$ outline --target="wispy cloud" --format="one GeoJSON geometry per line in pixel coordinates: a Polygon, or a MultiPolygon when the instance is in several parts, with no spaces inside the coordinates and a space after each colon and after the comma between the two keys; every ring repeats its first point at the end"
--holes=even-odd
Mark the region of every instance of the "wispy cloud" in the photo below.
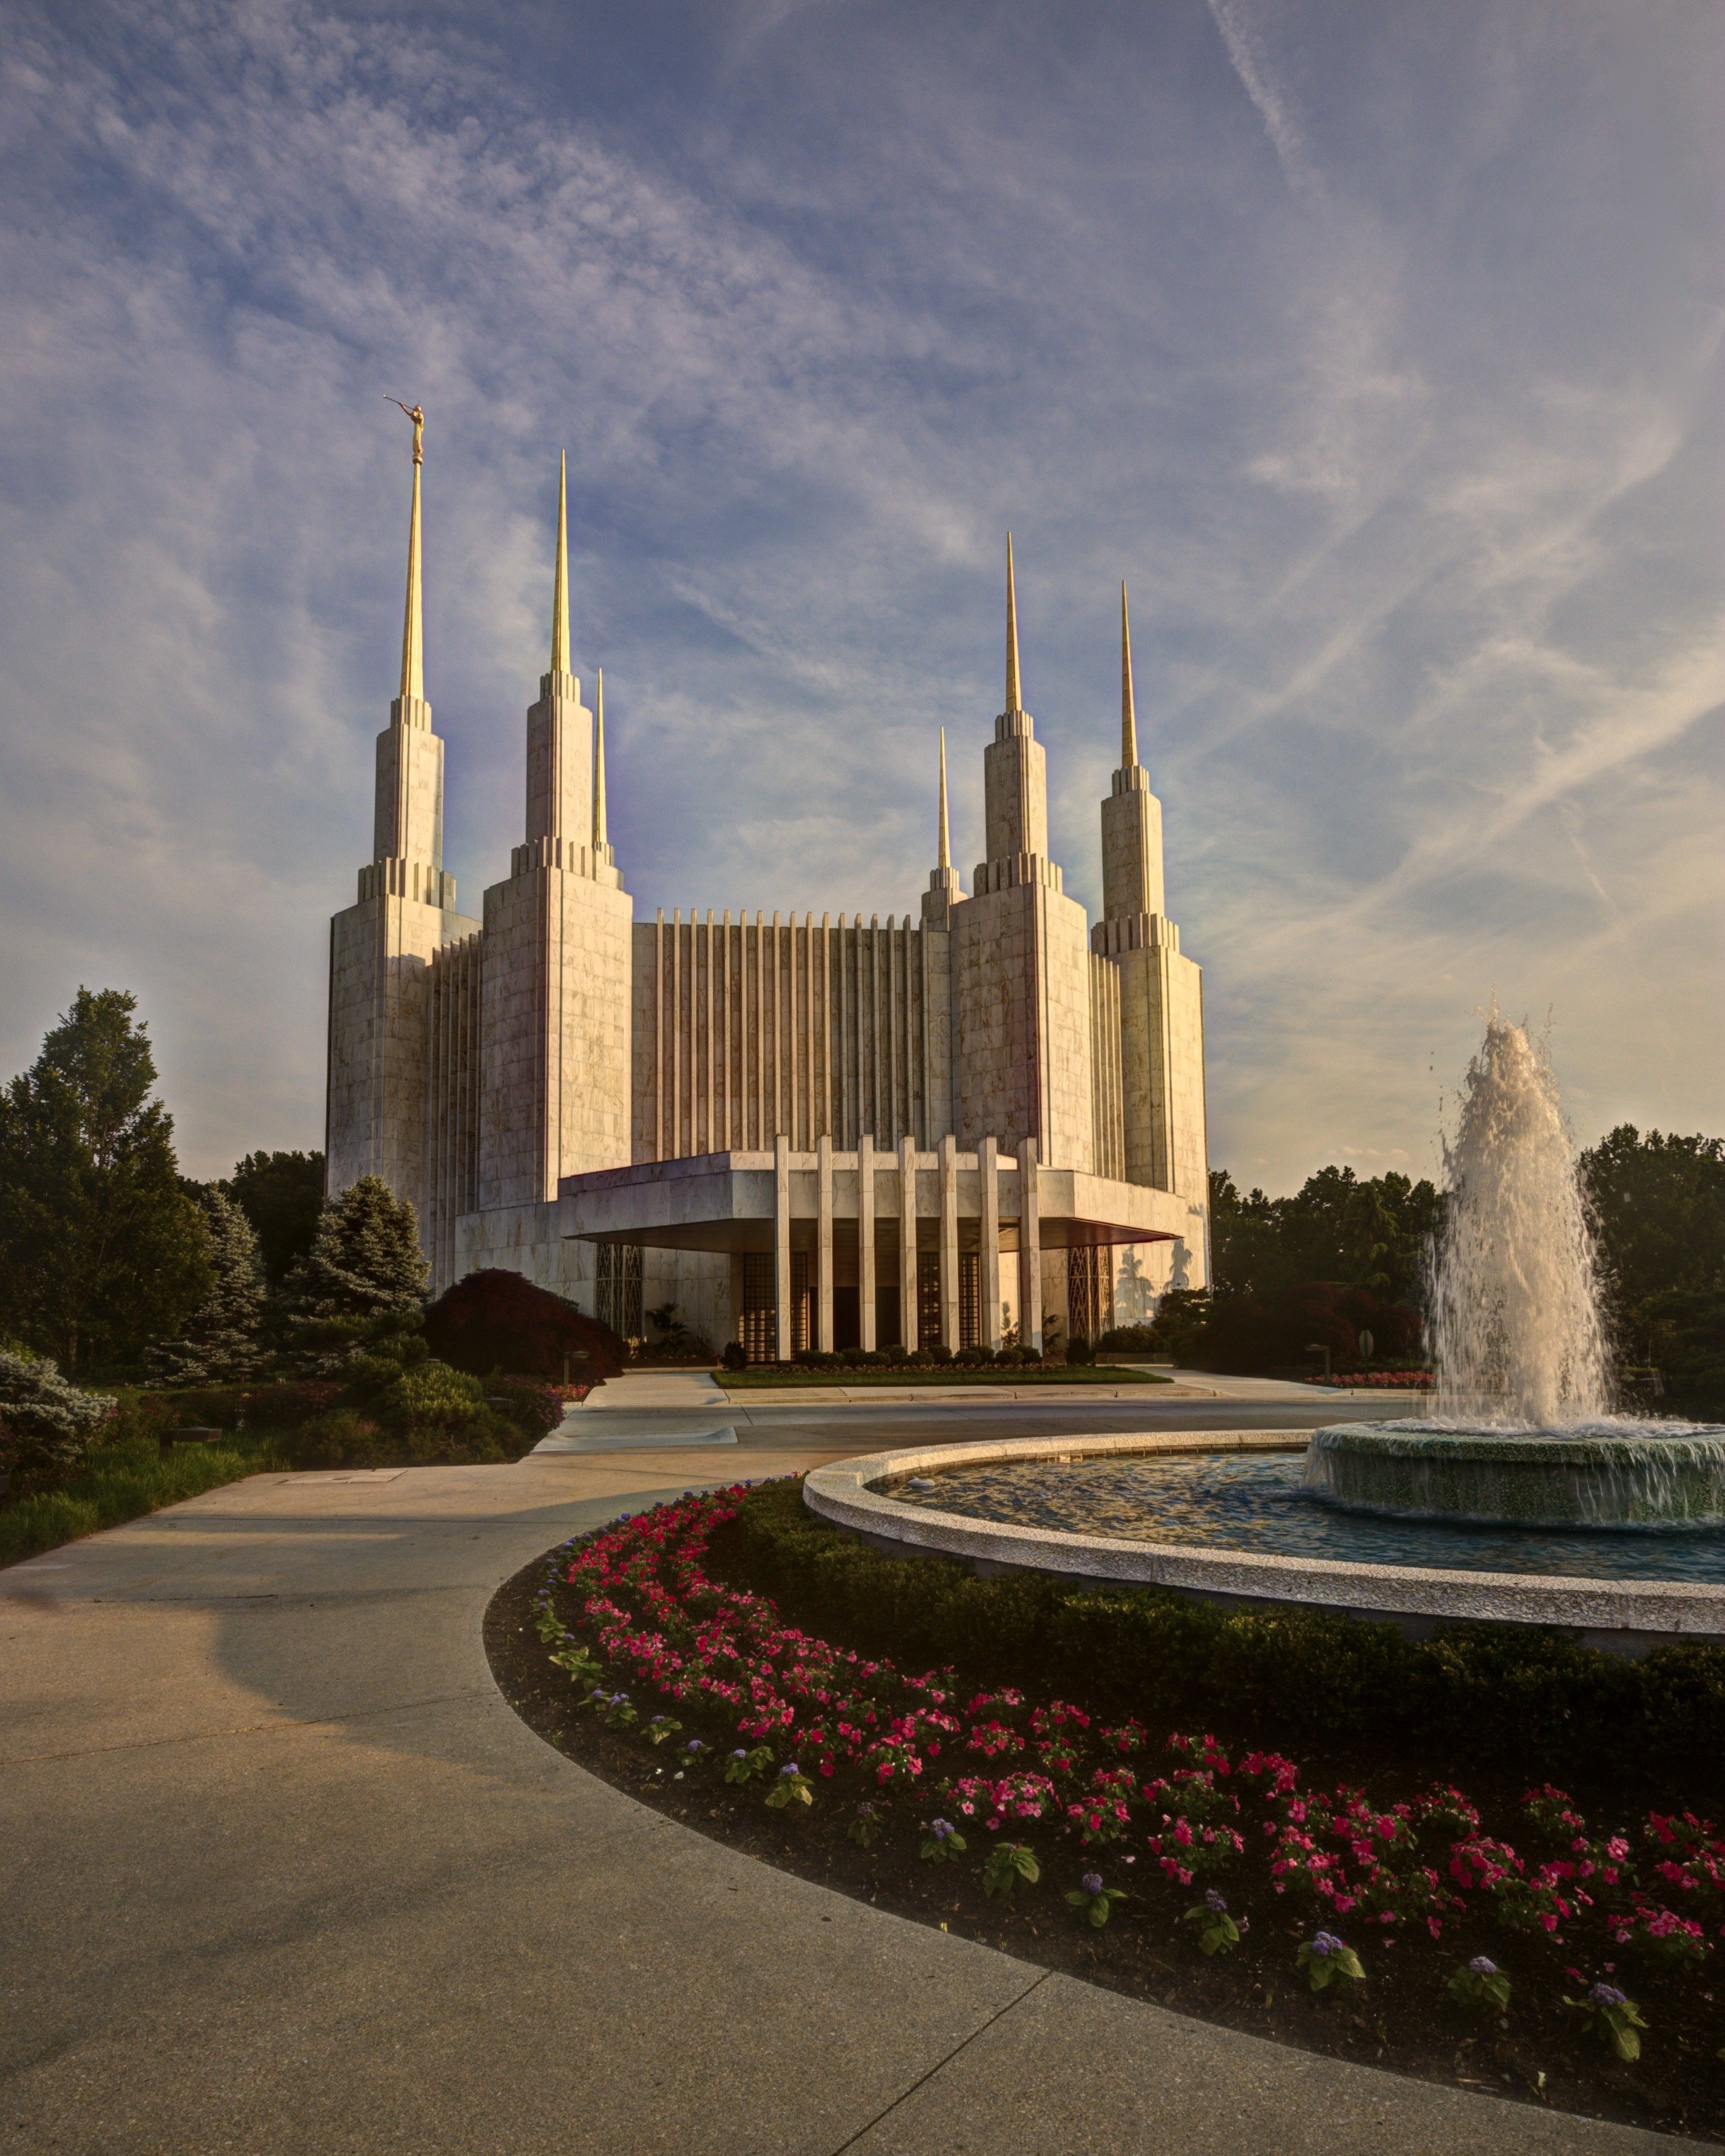
{"type": "Polygon", "coordinates": [[[999,702],[1000,535],[1018,530],[1028,692],[1050,752],[1055,846],[1079,894],[1096,896],[1096,803],[1112,757],[1114,583],[1131,578],[1144,740],[1166,802],[1173,907],[1207,973],[1217,1155],[1278,1182],[1327,1158],[1422,1158],[1437,1096],[1491,988],[1557,1018],[1581,1121],[1717,1122],[1721,695],[1716,298],[1704,281],[1722,162],[1704,96],[1719,29],[1679,12],[1632,34],[1612,12],[1516,7],[1439,41],[1414,0],[1348,21],[1297,4],[899,12],[887,0],[657,15],[448,8],[414,27],[321,0],[132,0],[79,18],[22,11],[0,78],[0,355],[9,382],[0,450],[0,1069],[17,1067],[80,978],[141,989],[195,1165],[321,1129],[324,933],[368,846],[371,744],[391,690],[408,475],[396,392],[427,406],[428,687],[449,750],[449,850],[467,902],[503,870],[521,817],[522,713],[543,665],[555,452],[571,454],[581,668],[605,664],[619,854],[639,905],[913,909],[931,864],[934,728],[949,728],[958,858],[975,855],[982,745],[999,702]]]}

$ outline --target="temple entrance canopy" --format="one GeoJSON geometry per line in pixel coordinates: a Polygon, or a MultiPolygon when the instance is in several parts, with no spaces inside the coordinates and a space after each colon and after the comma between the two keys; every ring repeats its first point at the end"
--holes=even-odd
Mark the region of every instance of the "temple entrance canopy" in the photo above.
{"type": "MultiPolygon", "coordinates": [[[[1168,1191],[1038,1164],[1032,1141],[1004,1155],[991,1140],[964,1153],[948,1136],[934,1152],[919,1152],[907,1138],[897,1151],[836,1151],[824,1137],[814,1152],[793,1152],[782,1137],[773,1152],[725,1152],[646,1163],[562,1178],[558,1201],[559,1235],[597,1245],[729,1255],[732,1261],[733,1305],[751,1360],[789,1360],[796,1352],[891,1346],[999,1347],[1011,1326],[1024,1346],[1043,1347],[1047,1254],[1097,1252],[1096,1265],[1062,1264],[1061,1306],[1067,1270],[1094,1283],[1106,1271],[1099,1259],[1113,1246],[1189,1240],[1202,1245],[1203,1209],[1168,1191]]],[[[1072,1306],[1073,1330],[1089,1329],[1101,1305],[1094,1286],[1072,1306]]]]}

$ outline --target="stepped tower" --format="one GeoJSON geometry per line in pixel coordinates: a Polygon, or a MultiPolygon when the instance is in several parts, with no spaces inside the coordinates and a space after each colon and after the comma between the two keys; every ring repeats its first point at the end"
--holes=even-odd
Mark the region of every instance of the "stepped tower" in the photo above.
{"type": "Polygon", "coordinates": [[[995,720],[994,738],[984,749],[986,859],[977,867],[972,896],[950,913],[953,940],[954,1108],[958,1144],[969,1148],[987,1137],[1014,1151],[1028,1141],[1042,1164],[1090,1171],[1094,1152],[1089,965],[1085,911],[1064,893],[1061,870],[1048,856],[1045,757],[1022,699],[1012,542],[1008,536],[1005,707],[995,720]]]}
{"type": "Polygon", "coordinates": [[[1180,952],[1178,927],[1165,916],[1162,810],[1138,757],[1127,598],[1122,584],[1122,748],[1110,794],[1101,805],[1104,896],[1103,917],[1091,931],[1092,952],[1112,961],[1119,977],[1121,1104],[1125,1179],[1182,1195],[1204,1207],[1208,1202],[1201,974],[1198,967],[1180,952]]]}
{"type": "Polygon", "coordinates": [[[483,1041],[477,1198],[480,1210],[540,1205],[556,1200],[561,1177],[627,1163],[630,1157],[631,1105],[632,906],[606,837],[602,739],[572,669],[569,619],[567,465],[561,472],[549,666],[526,716],[526,839],[512,851],[511,877],[484,893],[483,1041]]]}
{"type": "Polygon", "coordinates": [[[455,879],[443,868],[444,742],[431,729],[432,711],[424,695],[421,543],[422,415],[416,407],[407,579],[399,690],[377,743],[372,859],[358,871],[357,901],[331,920],[326,1152],[326,1193],[334,1197],[367,1173],[379,1176],[424,1216],[427,1109],[426,1025],[430,964],[440,946],[473,932],[480,925],[455,911],[455,879]]]}

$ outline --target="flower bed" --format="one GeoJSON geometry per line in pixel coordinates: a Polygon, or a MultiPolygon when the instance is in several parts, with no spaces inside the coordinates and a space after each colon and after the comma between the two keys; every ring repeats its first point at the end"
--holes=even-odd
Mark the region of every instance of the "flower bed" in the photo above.
{"type": "Polygon", "coordinates": [[[709,1548],[750,1501],[738,1489],[656,1507],[557,1552],[532,1599],[537,1663],[525,1684],[555,1686],[576,1749],[752,1845],[832,1878],[835,1863],[866,1866],[870,1892],[1013,1947],[1083,1969],[1101,1967],[1109,1981],[1287,2037],[1458,2079],[1698,2130],[1725,2124],[1713,1983],[1725,1928],[1725,1836],[1693,1811],[1597,1822],[1550,1784],[1531,1789],[1493,1815],[1462,1790],[1440,1783],[1392,1795],[1314,1779],[1295,1758],[998,1684],[980,1687],[956,1669],[914,1670],[786,1623],[771,1598],[716,1576],[709,1548]]]}
{"type": "Polygon", "coordinates": [[[1429,1389],[1435,1388],[1435,1375],[1428,1368],[1389,1372],[1379,1371],[1336,1373],[1315,1378],[1312,1382],[1336,1389],[1429,1389]]]}

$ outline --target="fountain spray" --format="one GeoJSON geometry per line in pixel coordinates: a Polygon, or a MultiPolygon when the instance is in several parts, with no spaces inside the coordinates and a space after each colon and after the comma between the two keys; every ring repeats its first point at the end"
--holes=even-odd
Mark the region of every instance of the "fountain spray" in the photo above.
{"type": "Polygon", "coordinates": [[[1438,1371],[1438,1419],[1512,1430],[1546,1429],[1599,1420],[1612,1409],[1609,1368],[1599,1306],[1596,1255],[1549,1059],[1526,1027],[1504,1019],[1493,998],[1484,1039],[1463,1080],[1456,1135],[1444,1144],[1448,1194],[1445,1219],[1430,1265],[1428,1327],[1438,1371]]]}

